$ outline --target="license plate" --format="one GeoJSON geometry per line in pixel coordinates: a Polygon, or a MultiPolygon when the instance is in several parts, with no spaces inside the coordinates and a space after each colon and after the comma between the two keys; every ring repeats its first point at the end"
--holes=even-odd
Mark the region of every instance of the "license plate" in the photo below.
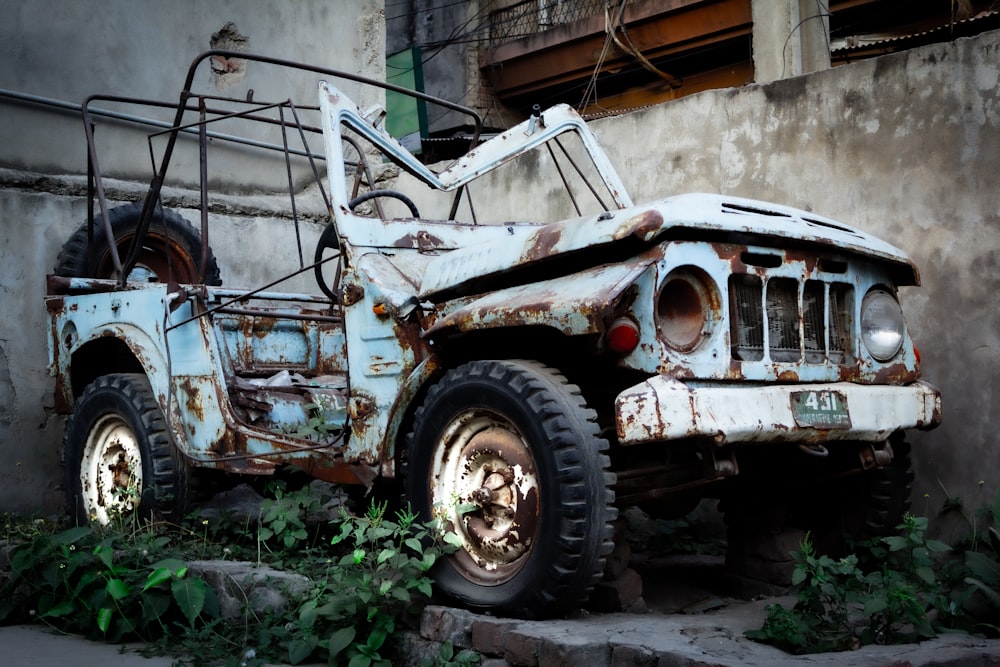
{"type": "Polygon", "coordinates": [[[849,429],[851,425],[846,395],[837,391],[800,391],[791,393],[791,407],[794,419],[798,426],[822,429],[849,429]]]}

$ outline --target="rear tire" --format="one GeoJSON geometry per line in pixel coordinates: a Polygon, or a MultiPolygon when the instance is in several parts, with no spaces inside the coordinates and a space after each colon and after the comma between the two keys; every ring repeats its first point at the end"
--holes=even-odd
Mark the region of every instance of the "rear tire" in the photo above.
{"type": "Polygon", "coordinates": [[[613,493],[607,442],[599,437],[594,412],[587,408],[579,390],[558,373],[532,361],[473,361],[448,372],[430,391],[416,414],[413,432],[408,439],[406,493],[422,520],[441,519],[443,529],[456,534],[463,548],[437,563],[433,574],[438,590],[466,605],[521,616],[540,617],[581,604],[603,572],[605,556],[612,550],[613,493]]]}
{"type": "MultiPolygon", "coordinates": [[[[172,210],[156,208],[154,212],[135,266],[130,276],[131,280],[143,282],[172,282],[184,284],[201,284],[217,286],[222,284],[218,263],[209,247],[203,283],[199,272],[203,246],[200,233],[188,221],[172,210]]],[[[54,272],[57,276],[110,279],[115,278],[111,249],[100,217],[96,215],[92,252],[88,262],[88,229],[85,221],[63,246],[58,256],[54,272]]],[[[142,209],[142,203],[134,203],[110,209],[109,217],[120,259],[124,260],[137,231],[142,209]]]]}
{"type": "Polygon", "coordinates": [[[104,525],[121,516],[136,516],[147,519],[157,516],[177,521],[184,515],[187,499],[187,467],[170,439],[165,420],[146,377],[141,374],[114,374],[99,377],[87,387],[77,400],[74,413],[67,425],[63,443],[65,484],[69,513],[79,525],[94,520],[104,525]]]}

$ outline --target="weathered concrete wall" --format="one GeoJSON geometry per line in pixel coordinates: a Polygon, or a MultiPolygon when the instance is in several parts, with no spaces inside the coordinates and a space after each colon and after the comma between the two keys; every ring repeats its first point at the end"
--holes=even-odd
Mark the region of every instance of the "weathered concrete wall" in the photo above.
{"type": "MultiPolygon", "coordinates": [[[[39,0],[28,3],[0,0],[0,63],[0,89],[78,104],[93,93],[176,102],[192,59],[211,48],[246,51],[384,78],[384,0],[305,0],[293,3],[230,0],[139,3],[117,0],[98,3],[39,0]]],[[[86,173],[86,151],[79,117],[31,104],[14,104],[0,96],[0,166],[52,173],[86,173]]],[[[316,103],[315,76],[277,71],[262,63],[250,63],[232,72],[219,73],[206,64],[195,73],[194,89],[243,99],[252,90],[254,100],[278,101],[290,98],[316,103]]],[[[103,173],[117,177],[145,176],[150,160],[145,134],[127,126],[110,125],[98,129],[103,173]]],[[[278,171],[259,159],[250,162],[236,149],[229,165],[214,165],[241,174],[229,184],[259,190],[284,183],[268,175],[278,171]]],[[[172,122],[174,112],[96,100],[94,107],[172,122]]],[[[174,164],[175,175],[188,169],[196,180],[197,155],[192,149],[185,160],[174,164]]],[[[381,100],[358,95],[354,84],[337,82],[364,107],[381,100]]],[[[153,143],[156,150],[162,149],[163,140],[153,143]]]]}
{"type": "MultiPolygon", "coordinates": [[[[384,78],[384,0],[300,0],[291,4],[251,0],[180,0],[164,4],[123,0],[87,3],[41,0],[26,3],[0,0],[0,88],[75,103],[96,92],[175,101],[193,56],[212,47],[213,35],[236,31],[246,38],[245,50],[384,78]]],[[[52,270],[60,247],[87,215],[82,178],[68,175],[86,173],[86,152],[80,116],[0,98],[0,298],[6,313],[0,321],[0,511],[57,511],[61,505],[60,445],[64,420],[52,413],[52,379],[48,376],[43,301],[46,274],[52,270]]],[[[212,220],[222,232],[211,238],[225,281],[261,284],[272,271],[298,262],[296,257],[274,257],[273,240],[278,233],[292,233],[267,197],[241,198],[242,216],[218,215],[212,220]],[[247,261],[248,257],[268,257],[268,263],[247,261]]],[[[148,149],[123,133],[112,139],[105,135],[102,150],[114,174],[146,180],[148,149]]],[[[315,98],[314,81],[275,78],[262,84],[255,78],[255,99],[315,98]]],[[[268,167],[243,159],[230,170],[230,190],[240,192],[268,171],[268,167]]],[[[247,85],[243,80],[215,82],[206,70],[201,88],[215,87],[226,95],[245,96],[247,85]]],[[[137,200],[142,192],[141,184],[119,184],[115,198],[137,200]]],[[[196,199],[179,194],[172,205],[193,221],[199,218],[189,208],[196,199]]],[[[311,254],[318,228],[306,223],[302,242],[311,254]]],[[[276,170],[282,185],[286,176],[283,168],[276,170]]],[[[287,284],[281,288],[294,291],[303,285],[287,284]]],[[[307,196],[299,211],[310,208],[307,196]]],[[[378,101],[361,98],[362,104],[378,101]]]]}

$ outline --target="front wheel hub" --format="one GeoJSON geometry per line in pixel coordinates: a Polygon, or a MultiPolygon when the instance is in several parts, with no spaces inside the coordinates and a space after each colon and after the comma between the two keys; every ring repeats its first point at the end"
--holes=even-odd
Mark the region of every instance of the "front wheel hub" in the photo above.
{"type": "Polygon", "coordinates": [[[507,581],[519,571],[533,545],[540,507],[539,490],[534,459],[523,437],[506,421],[494,415],[467,414],[453,421],[438,444],[432,478],[432,499],[446,527],[454,531],[462,543],[462,549],[454,556],[466,576],[493,586],[507,581]]]}

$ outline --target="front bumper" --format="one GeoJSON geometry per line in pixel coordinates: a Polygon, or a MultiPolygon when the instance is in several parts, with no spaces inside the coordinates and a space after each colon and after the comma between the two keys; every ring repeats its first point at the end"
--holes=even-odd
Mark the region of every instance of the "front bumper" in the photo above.
{"type": "Polygon", "coordinates": [[[693,385],[664,376],[656,376],[619,394],[616,400],[617,431],[620,444],[626,445],[711,436],[717,443],[790,441],[800,443],[816,443],[843,440],[876,442],[885,440],[895,431],[908,428],[931,429],[941,422],[941,397],[937,388],[922,380],[906,386],[860,385],[849,383],[828,383],[781,385],[739,385],[733,384],[693,385]],[[804,392],[833,392],[846,400],[848,421],[833,428],[804,426],[793,410],[793,396],[804,392]]]}

